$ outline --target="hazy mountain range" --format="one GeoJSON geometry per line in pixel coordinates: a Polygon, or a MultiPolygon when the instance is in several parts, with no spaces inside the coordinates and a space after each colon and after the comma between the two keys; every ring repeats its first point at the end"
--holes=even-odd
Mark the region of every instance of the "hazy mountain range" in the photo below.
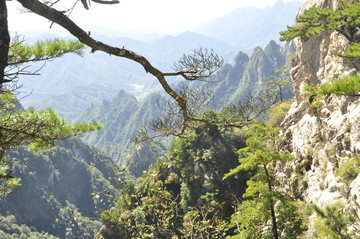
{"type": "MultiPolygon", "coordinates": [[[[82,122],[98,121],[105,126],[99,131],[89,133],[83,138],[85,142],[89,143],[110,154],[117,163],[122,164],[126,161],[131,162],[127,155],[131,150],[139,149],[142,151],[137,153],[132,153],[138,161],[142,161],[137,155],[142,154],[147,155],[142,159],[153,164],[158,153],[154,151],[155,155],[148,153],[143,153],[147,150],[142,147],[131,148],[132,139],[141,126],[145,125],[151,120],[159,117],[163,112],[159,107],[168,97],[163,92],[157,93],[153,93],[141,100],[124,91],[120,91],[112,100],[104,100],[97,105],[93,105],[83,112],[76,120],[82,122]]],[[[287,64],[287,57],[290,53],[290,49],[282,47],[272,40],[265,48],[257,47],[250,56],[243,52],[239,52],[231,64],[224,65],[214,76],[211,83],[207,83],[197,84],[201,87],[208,88],[213,95],[214,100],[210,106],[214,109],[218,109],[231,102],[243,99],[250,93],[262,88],[261,82],[267,77],[274,75],[272,70],[278,69],[287,64]]],[[[285,98],[289,98],[292,95],[286,95],[285,98]]],[[[140,172],[134,172],[136,175],[140,172]]]]}
{"type": "Polygon", "coordinates": [[[301,2],[291,2],[285,3],[278,0],[274,6],[263,8],[256,8],[252,7],[240,8],[220,18],[214,19],[214,20],[202,25],[196,32],[212,37],[227,43],[240,50],[252,49],[257,46],[264,47],[270,40],[274,40],[278,41],[279,37],[280,37],[279,32],[285,30],[287,25],[294,25],[296,13],[302,4],[301,2]]]}

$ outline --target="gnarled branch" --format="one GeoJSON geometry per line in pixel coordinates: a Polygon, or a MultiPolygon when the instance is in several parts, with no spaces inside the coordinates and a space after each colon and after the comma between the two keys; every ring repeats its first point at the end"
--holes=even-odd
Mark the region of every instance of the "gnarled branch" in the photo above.
{"type": "Polygon", "coordinates": [[[203,80],[208,77],[216,71],[223,65],[223,59],[212,51],[202,50],[203,49],[194,50],[192,55],[183,55],[181,59],[176,63],[174,68],[175,72],[162,72],[151,64],[145,57],[124,48],[115,47],[96,40],[77,25],[62,12],[37,0],[18,0],[23,6],[36,14],[40,15],[53,22],[58,24],[67,30],[81,42],[90,47],[92,52],[101,51],[112,55],[129,59],[142,65],[146,72],[152,74],[158,80],[165,92],[173,98],[177,104],[180,110],[179,111],[182,116],[184,129],[180,131],[184,133],[187,124],[183,122],[194,120],[193,114],[188,110],[188,99],[175,91],[171,87],[168,83],[165,77],[180,75],[187,80],[203,80]]]}
{"type": "Polygon", "coordinates": [[[58,24],[67,30],[81,42],[88,46],[92,49],[92,52],[101,51],[112,55],[126,58],[136,62],[140,64],[144,67],[145,71],[151,74],[156,77],[163,88],[179,105],[183,113],[185,118],[187,118],[187,112],[186,101],[175,92],[170,86],[167,82],[163,73],[152,65],[146,58],[131,51],[124,48],[115,47],[94,39],[64,14],[57,10],[44,4],[37,0],[18,0],[22,5],[22,6],[39,15],[44,17],[49,20],[58,24]]]}

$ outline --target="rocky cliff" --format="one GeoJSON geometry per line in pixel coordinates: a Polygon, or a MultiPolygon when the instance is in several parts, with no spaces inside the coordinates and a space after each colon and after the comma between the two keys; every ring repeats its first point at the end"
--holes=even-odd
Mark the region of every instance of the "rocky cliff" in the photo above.
{"type": "MultiPolygon", "coordinates": [[[[338,53],[342,52],[348,44],[345,38],[336,33],[326,32],[318,36],[312,37],[305,42],[295,38],[294,43],[296,50],[292,60],[292,69],[291,74],[293,79],[296,99],[282,125],[283,142],[282,147],[293,153],[297,159],[291,166],[301,174],[301,182],[294,180],[292,186],[297,195],[309,202],[314,203],[321,207],[340,201],[346,203],[347,207],[355,208],[360,216],[360,175],[348,184],[343,184],[335,172],[344,164],[347,159],[360,154],[360,97],[328,95],[321,98],[317,105],[311,105],[306,97],[301,93],[301,89],[307,84],[319,85],[328,82],[337,77],[355,75],[357,71],[349,60],[339,57],[338,53]]],[[[298,15],[311,6],[325,7],[337,9],[343,1],[339,0],[308,0],[299,11],[298,15]]]]}

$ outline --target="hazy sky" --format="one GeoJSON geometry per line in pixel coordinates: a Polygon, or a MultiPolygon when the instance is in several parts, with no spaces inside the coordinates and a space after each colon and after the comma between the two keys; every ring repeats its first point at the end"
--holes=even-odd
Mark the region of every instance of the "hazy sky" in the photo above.
{"type": "MultiPolygon", "coordinates": [[[[278,0],[180,0],[120,0],[120,4],[112,5],[100,5],[93,2],[90,10],[85,10],[79,3],[71,15],[72,19],[85,30],[89,30],[88,25],[95,25],[115,29],[128,29],[150,33],[172,34],[195,29],[200,25],[213,19],[224,15],[238,8],[247,6],[262,7],[273,5],[278,0]]],[[[50,24],[47,20],[30,13],[19,13],[19,4],[15,1],[8,1],[9,15],[9,25],[12,31],[21,30],[30,30],[28,29],[43,31],[49,29],[50,24]]],[[[63,10],[66,2],[73,4],[76,0],[62,0],[57,8],[63,10]]],[[[60,29],[55,27],[51,30],[55,33],[60,29]]],[[[294,0],[281,0],[285,2],[294,1],[294,0]]],[[[305,0],[295,0],[304,2],[305,0]]]]}

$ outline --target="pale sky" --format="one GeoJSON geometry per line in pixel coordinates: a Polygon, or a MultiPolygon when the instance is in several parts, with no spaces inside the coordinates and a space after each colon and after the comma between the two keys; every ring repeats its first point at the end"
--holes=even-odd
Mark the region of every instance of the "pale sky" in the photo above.
{"type": "MultiPolygon", "coordinates": [[[[92,3],[90,10],[85,10],[80,2],[71,15],[71,19],[86,30],[92,30],[87,26],[94,25],[118,30],[125,29],[129,29],[149,33],[174,34],[189,30],[193,30],[202,24],[207,22],[213,19],[224,15],[240,7],[252,6],[261,8],[272,5],[278,0],[120,0],[120,4],[112,5],[100,5],[96,3],[92,3]]],[[[49,30],[50,23],[45,19],[30,13],[20,13],[18,9],[20,5],[15,1],[7,1],[9,13],[9,26],[12,31],[30,30],[47,31],[58,33],[60,28],[55,27],[51,30],[49,30]]],[[[56,9],[63,10],[66,2],[73,4],[76,0],[62,0],[56,9]]],[[[296,1],[304,2],[306,0],[281,0],[285,2],[296,1]]]]}

